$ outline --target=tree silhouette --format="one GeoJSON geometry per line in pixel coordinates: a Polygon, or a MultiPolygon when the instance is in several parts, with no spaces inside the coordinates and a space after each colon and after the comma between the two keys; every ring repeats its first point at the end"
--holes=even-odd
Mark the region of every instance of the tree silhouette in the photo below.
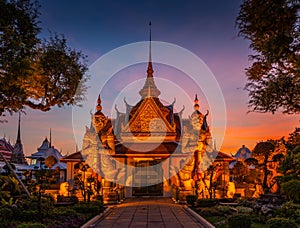
{"type": "Polygon", "coordinates": [[[263,181],[262,185],[265,192],[269,192],[269,188],[267,184],[268,173],[269,173],[267,165],[272,154],[275,149],[275,146],[273,142],[269,141],[264,141],[266,142],[261,142],[257,143],[255,147],[252,152],[252,156],[258,160],[258,165],[261,166],[264,174],[263,181]]]}
{"type": "Polygon", "coordinates": [[[300,113],[300,51],[300,37],[299,28],[300,4],[299,0],[263,0],[244,0],[241,5],[239,14],[237,18],[236,24],[239,30],[239,35],[250,41],[250,47],[255,53],[249,56],[253,62],[251,67],[246,69],[246,73],[248,80],[246,88],[249,92],[250,99],[249,102],[249,107],[252,111],[263,112],[275,112],[280,110],[284,113],[300,113]]]}
{"type": "Polygon", "coordinates": [[[84,75],[87,69],[86,64],[86,57],[80,52],[74,50],[67,46],[67,42],[65,38],[56,34],[50,34],[50,38],[46,40],[39,38],[39,34],[42,30],[38,25],[39,5],[37,0],[0,0],[0,13],[1,17],[0,24],[0,116],[5,115],[6,111],[11,114],[27,107],[44,111],[48,111],[55,105],[59,106],[76,104],[82,100],[85,89],[83,84],[87,79],[84,75]]]}
{"type": "Polygon", "coordinates": [[[245,164],[243,161],[237,161],[233,168],[232,167],[231,174],[235,176],[235,178],[236,178],[238,179],[234,179],[239,183],[240,183],[244,182],[244,178],[248,173],[249,175],[249,169],[245,164]]]}
{"type": "Polygon", "coordinates": [[[291,133],[288,142],[287,140],[287,145],[288,149],[287,154],[281,162],[280,165],[279,170],[285,175],[280,179],[284,182],[294,179],[300,180],[300,145],[298,140],[297,142],[297,138],[299,137],[298,127],[292,134],[291,133]]]}

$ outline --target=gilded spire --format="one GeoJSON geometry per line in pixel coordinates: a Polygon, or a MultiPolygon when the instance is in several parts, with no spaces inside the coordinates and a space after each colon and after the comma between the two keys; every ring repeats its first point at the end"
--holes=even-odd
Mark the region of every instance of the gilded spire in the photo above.
{"type": "Polygon", "coordinates": [[[102,111],[101,101],[100,94],[98,96],[96,110],[98,111],[102,111]]]}
{"type": "Polygon", "coordinates": [[[147,77],[153,77],[153,74],[154,70],[153,72],[152,62],[151,47],[151,38],[152,40],[151,33],[151,20],[149,23],[149,58],[147,72],[147,77]]]}
{"type": "Polygon", "coordinates": [[[142,99],[148,97],[158,97],[160,94],[160,92],[156,86],[154,81],[153,74],[152,60],[151,45],[152,40],[151,27],[151,20],[149,23],[149,57],[147,71],[147,76],[146,81],[143,87],[139,92],[142,98],[142,99]],[[149,91],[150,89],[150,93],[149,91]]]}

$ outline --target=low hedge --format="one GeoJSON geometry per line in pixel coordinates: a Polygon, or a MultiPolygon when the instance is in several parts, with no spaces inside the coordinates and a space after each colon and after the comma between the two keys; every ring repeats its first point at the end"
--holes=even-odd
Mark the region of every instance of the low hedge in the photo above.
{"type": "Polygon", "coordinates": [[[290,219],[284,218],[272,218],[267,221],[266,226],[268,228],[297,228],[298,226],[296,222],[295,224],[295,221],[290,219]]]}
{"type": "Polygon", "coordinates": [[[196,201],[197,201],[198,196],[196,195],[187,195],[186,198],[187,203],[192,206],[194,206],[196,201]]]}
{"type": "Polygon", "coordinates": [[[251,226],[251,217],[249,215],[245,214],[235,214],[233,215],[228,217],[228,228],[250,228],[251,226]]]}
{"type": "Polygon", "coordinates": [[[296,222],[292,220],[285,218],[272,218],[267,221],[266,226],[268,228],[297,228],[298,226],[296,222]]]}
{"type": "Polygon", "coordinates": [[[218,201],[217,199],[198,199],[197,202],[197,206],[200,207],[212,207],[216,205],[218,201]]]}
{"type": "Polygon", "coordinates": [[[41,223],[35,222],[36,223],[32,223],[28,222],[30,223],[22,223],[17,226],[17,228],[46,228],[46,226],[41,223]]]}

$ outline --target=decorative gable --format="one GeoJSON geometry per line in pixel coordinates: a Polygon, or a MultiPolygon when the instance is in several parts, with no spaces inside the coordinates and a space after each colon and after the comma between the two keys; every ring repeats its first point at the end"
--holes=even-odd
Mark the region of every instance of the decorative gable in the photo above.
{"type": "Polygon", "coordinates": [[[153,97],[147,97],[149,98],[145,98],[133,116],[123,129],[122,133],[134,133],[132,134],[141,133],[165,133],[163,134],[170,133],[175,133],[175,125],[174,127],[168,122],[166,118],[161,111],[152,98],[153,97]]]}

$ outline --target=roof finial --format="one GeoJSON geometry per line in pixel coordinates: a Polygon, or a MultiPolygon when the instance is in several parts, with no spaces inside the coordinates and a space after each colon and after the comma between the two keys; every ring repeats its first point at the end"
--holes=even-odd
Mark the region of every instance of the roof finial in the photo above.
{"type": "Polygon", "coordinates": [[[197,95],[196,93],[194,102],[195,104],[194,105],[194,109],[197,110],[199,110],[199,103],[198,105],[199,101],[197,95]]]}
{"type": "Polygon", "coordinates": [[[98,96],[96,110],[98,111],[102,111],[101,101],[100,94],[98,96]]]}
{"type": "Polygon", "coordinates": [[[17,138],[16,143],[21,143],[20,130],[20,123],[21,119],[20,121],[21,117],[21,113],[19,112],[18,128],[17,138]]]}
{"type": "Polygon", "coordinates": [[[49,142],[49,148],[53,147],[52,146],[51,144],[52,142],[52,138],[51,129],[50,127],[50,131],[49,142]]]}
{"type": "Polygon", "coordinates": [[[149,58],[147,72],[147,77],[153,77],[153,71],[152,62],[151,47],[152,36],[151,35],[151,26],[152,24],[150,20],[149,25],[149,58]]]}

